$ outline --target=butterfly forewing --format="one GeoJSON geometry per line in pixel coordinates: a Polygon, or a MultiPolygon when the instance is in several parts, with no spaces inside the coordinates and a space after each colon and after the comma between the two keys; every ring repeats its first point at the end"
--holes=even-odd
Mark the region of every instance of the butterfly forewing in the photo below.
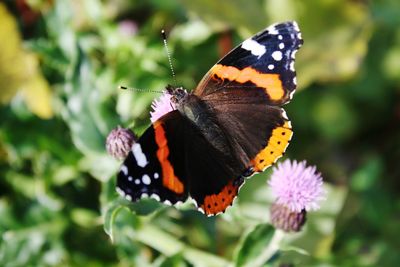
{"type": "Polygon", "coordinates": [[[270,105],[281,105],[289,101],[296,87],[296,73],[294,67],[294,62],[296,53],[303,43],[299,29],[296,22],[286,22],[270,26],[254,36],[246,40],[235,48],[223,58],[215,65],[211,69],[204,77],[197,87],[194,93],[204,98],[211,97],[210,95],[224,89],[243,87],[250,89],[260,88],[266,94],[270,105]]]}

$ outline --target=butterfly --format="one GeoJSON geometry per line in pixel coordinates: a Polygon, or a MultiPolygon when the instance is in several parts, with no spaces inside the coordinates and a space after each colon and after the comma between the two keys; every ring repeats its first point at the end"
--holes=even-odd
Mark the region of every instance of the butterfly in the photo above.
{"type": "Polygon", "coordinates": [[[181,87],[167,86],[166,91],[173,104],[173,109],[156,120],[133,145],[117,176],[117,191],[128,200],[137,201],[142,198],[150,197],[167,204],[173,205],[191,198],[199,210],[209,216],[224,212],[233,202],[246,178],[264,170],[282,156],[292,137],[292,126],[282,106],[290,101],[296,88],[295,55],[303,43],[298,25],[295,21],[274,24],[243,42],[226,55],[211,68],[192,92],[188,92],[181,87]]]}

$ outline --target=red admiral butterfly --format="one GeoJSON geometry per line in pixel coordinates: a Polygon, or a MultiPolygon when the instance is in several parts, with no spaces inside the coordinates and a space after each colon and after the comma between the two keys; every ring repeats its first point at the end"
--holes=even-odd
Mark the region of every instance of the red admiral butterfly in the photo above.
{"type": "Polygon", "coordinates": [[[193,92],[188,93],[182,88],[167,87],[167,92],[172,96],[176,109],[166,114],[153,123],[133,146],[122,166],[117,178],[117,191],[128,199],[134,201],[148,196],[168,204],[184,201],[190,196],[196,203],[198,209],[208,215],[214,215],[224,211],[232,203],[245,179],[253,174],[264,170],[282,156],[292,136],[291,124],[281,106],[289,102],[296,88],[296,75],[294,67],[295,54],[303,43],[300,31],[296,22],[287,22],[273,25],[245,41],[235,48],[210,69],[193,92]]]}

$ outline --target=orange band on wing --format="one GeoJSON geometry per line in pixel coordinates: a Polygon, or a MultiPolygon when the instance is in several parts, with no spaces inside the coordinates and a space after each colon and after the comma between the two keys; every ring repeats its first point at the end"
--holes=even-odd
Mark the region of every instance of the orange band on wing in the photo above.
{"type": "Polygon", "coordinates": [[[261,73],[253,68],[247,67],[241,70],[235,67],[229,66],[225,66],[220,64],[216,64],[211,70],[211,77],[215,76],[223,80],[227,79],[231,81],[236,81],[240,83],[253,82],[255,86],[263,88],[268,96],[273,100],[279,100],[283,98],[285,94],[282,83],[279,77],[279,74],[261,73]]]}
{"type": "Polygon", "coordinates": [[[206,215],[214,215],[220,212],[224,212],[228,206],[230,206],[237,195],[238,191],[238,186],[234,186],[231,181],[231,183],[230,183],[224,187],[220,193],[206,196],[203,203],[203,204],[199,207],[203,209],[206,215]]]}
{"type": "Polygon", "coordinates": [[[180,180],[175,176],[173,167],[168,159],[169,151],[165,134],[165,130],[160,122],[155,122],[153,126],[155,133],[155,139],[158,146],[157,157],[160,163],[162,170],[162,177],[163,185],[167,188],[176,193],[180,194],[184,192],[184,186],[180,180]]]}
{"type": "Polygon", "coordinates": [[[290,122],[286,121],[283,126],[280,126],[274,129],[266,147],[260,151],[250,163],[253,167],[255,172],[260,172],[262,171],[274,163],[277,159],[281,157],[286,149],[293,134],[291,129],[290,122]]]}

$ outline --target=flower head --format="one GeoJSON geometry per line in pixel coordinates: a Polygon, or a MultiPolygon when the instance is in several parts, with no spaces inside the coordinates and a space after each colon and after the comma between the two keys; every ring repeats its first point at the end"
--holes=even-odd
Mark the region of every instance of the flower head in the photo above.
{"type": "Polygon", "coordinates": [[[154,100],[152,103],[151,108],[152,106],[153,111],[150,112],[151,118],[150,118],[153,123],[166,114],[176,109],[176,108],[175,104],[171,101],[171,95],[165,91],[159,98],[154,100]]]}
{"type": "Polygon", "coordinates": [[[277,198],[276,203],[287,207],[290,211],[299,213],[303,210],[307,211],[319,209],[318,201],[319,201],[325,198],[325,192],[322,187],[323,182],[322,179],[321,174],[316,172],[316,166],[306,166],[306,161],[299,162],[295,161],[292,162],[287,159],[283,163],[279,163],[278,166],[273,168],[273,172],[271,178],[268,183],[271,187],[274,194],[277,198]]]}
{"type": "Polygon", "coordinates": [[[272,205],[270,211],[271,217],[271,221],[272,225],[276,228],[281,229],[286,232],[299,232],[306,221],[306,217],[307,213],[304,209],[300,212],[294,212],[285,206],[279,204],[275,202],[272,205]]]}
{"type": "Polygon", "coordinates": [[[112,156],[116,158],[121,160],[125,158],[128,154],[131,149],[132,145],[137,139],[133,132],[129,129],[125,129],[119,126],[116,127],[118,128],[113,129],[107,137],[106,142],[106,148],[108,153],[112,156]]]}

